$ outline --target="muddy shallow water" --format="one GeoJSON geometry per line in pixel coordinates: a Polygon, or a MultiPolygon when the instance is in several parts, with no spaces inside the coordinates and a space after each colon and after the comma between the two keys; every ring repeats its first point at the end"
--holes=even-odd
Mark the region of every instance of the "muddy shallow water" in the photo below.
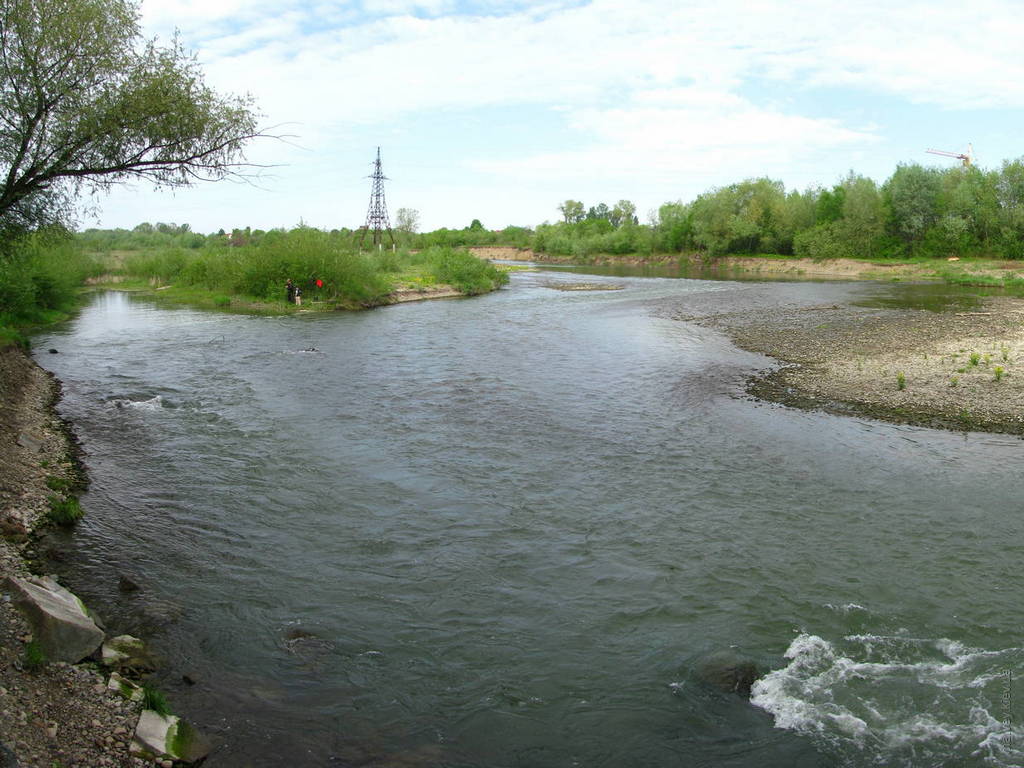
{"type": "Polygon", "coordinates": [[[61,353],[38,358],[65,382],[61,409],[82,440],[93,482],[83,501],[87,516],[64,547],[66,579],[115,626],[145,633],[167,661],[159,682],[173,705],[217,739],[210,766],[922,765],[1014,765],[1021,761],[1020,569],[1024,480],[1017,469],[1020,439],[904,427],[776,407],[744,396],[744,380],[773,361],[735,348],[722,333],[671,316],[726,303],[740,313],[872,298],[886,287],[854,283],[766,284],[590,275],[585,280],[624,286],[617,291],[552,291],[551,281],[581,282],[578,274],[514,272],[509,289],[469,300],[424,302],[363,313],[269,318],[161,309],[116,293],[101,296],[74,321],[34,340],[61,353]],[[695,671],[706,654],[732,647],[769,673],[755,688],[752,702],[702,686],[695,671]],[[117,589],[122,573],[142,587],[132,594],[117,589]]]}

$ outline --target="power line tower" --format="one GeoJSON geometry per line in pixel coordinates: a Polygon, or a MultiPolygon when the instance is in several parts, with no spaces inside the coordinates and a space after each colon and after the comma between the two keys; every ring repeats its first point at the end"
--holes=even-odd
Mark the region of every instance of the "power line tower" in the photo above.
{"type": "Polygon", "coordinates": [[[379,251],[382,247],[383,241],[383,235],[385,231],[390,239],[392,248],[396,246],[388,216],[384,192],[384,181],[388,179],[383,174],[380,155],[380,148],[378,146],[373,175],[369,176],[373,181],[366,223],[360,230],[359,247],[362,248],[368,232],[372,232],[373,244],[379,251]]]}

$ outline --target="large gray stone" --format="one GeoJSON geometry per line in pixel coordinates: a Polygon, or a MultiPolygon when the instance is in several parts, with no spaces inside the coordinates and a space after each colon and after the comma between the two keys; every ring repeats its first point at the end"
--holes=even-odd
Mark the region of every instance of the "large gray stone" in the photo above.
{"type": "Polygon", "coordinates": [[[104,633],[88,614],[83,603],[76,596],[49,577],[30,577],[26,579],[7,577],[3,587],[12,593],[15,604],[27,618],[35,639],[39,644],[47,661],[59,661],[76,663],[92,654],[104,640],[104,633]]]}
{"type": "Polygon", "coordinates": [[[131,755],[149,760],[164,759],[192,763],[200,761],[209,754],[210,748],[207,740],[186,722],[173,715],[161,715],[152,710],[144,710],[141,715],[129,751],[131,755]]]}

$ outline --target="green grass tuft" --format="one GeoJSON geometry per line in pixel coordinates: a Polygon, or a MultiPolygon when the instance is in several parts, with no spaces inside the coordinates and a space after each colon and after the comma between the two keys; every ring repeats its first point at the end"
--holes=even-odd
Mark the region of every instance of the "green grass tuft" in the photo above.
{"type": "Polygon", "coordinates": [[[77,498],[71,497],[65,499],[61,499],[52,495],[49,500],[49,509],[47,512],[47,516],[50,521],[58,525],[65,526],[71,526],[84,516],[84,512],[81,507],[77,498]]]}
{"type": "Polygon", "coordinates": [[[46,484],[49,489],[60,492],[68,490],[72,486],[72,481],[68,480],[69,479],[53,476],[49,476],[46,480],[46,484]]]}
{"type": "Polygon", "coordinates": [[[171,714],[170,707],[163,693],[148,683],[143,683],[142,687],[143,693],[143,707],[153,711],[162,716],[167,716],[171,714]]]}
{"type": "Polygon", "coordinates": [[[45,667],[47,660],[44,652],[38,641],[33,640],[24,645],[23,664],[26,670],[33,673],[41,671],[45,667]]]}

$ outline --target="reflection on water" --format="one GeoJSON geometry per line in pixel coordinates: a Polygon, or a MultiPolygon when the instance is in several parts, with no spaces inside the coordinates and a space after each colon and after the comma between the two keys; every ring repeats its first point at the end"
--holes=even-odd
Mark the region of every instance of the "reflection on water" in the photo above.
{"type": "MultiPolygon", "coordinates": [[[[967,436],[787,410],[742,398],[743,379],[768,360],[738,351],[713,331],[651,315],[650,302],[714,301],[741,307],[775,286],[594,275],[586,281],[622,284],[622,291],[553,291],[545,286],[572,274],[513,273],[511,288],[473,300],[411,304],[352,314],[257,317],[161,309],[117,295],[101,296],[73,322],[36,340],[63,353],[40,359],[64,381],[63,410],[82,440],[93,483],[82,502],[88,514],[69,541],[65,578],[117,628],[144,632],[168,662],[159,681],[175,708],[196,720],[219,741],[210,766],[245,766],[1004,765],[1020,763],[1020,694],[1004,712],[1000,681],[1024,679],[1019,636],[1024,480],[1016,467],[1021,442],[1001,436],[967,436]],[[695,672],[697,659],[727,647],[779,672],[751,703],[705,686],[695,672]],[[121,573],[142,587],[138,592],[119,592],[121,573]],[[943,671],[964,658],[970,674],[943,671]]],[[[786,284],[786,302],[824,303],[864,292],[850,284],[786,284]]]]}

